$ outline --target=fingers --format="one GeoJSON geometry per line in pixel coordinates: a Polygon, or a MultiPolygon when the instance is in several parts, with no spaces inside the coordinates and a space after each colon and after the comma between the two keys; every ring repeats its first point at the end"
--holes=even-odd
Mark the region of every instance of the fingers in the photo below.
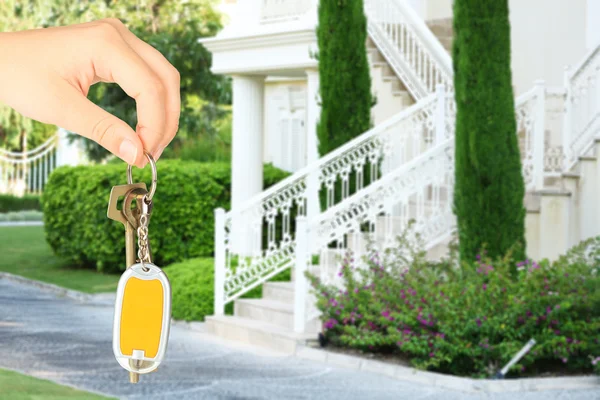
{"type": "MultiPolygon", "coordinates": [[[[151,46],[138,38],[131,32],[118,19],[107,19],[105,21],[117,29],[125,41],[150,67],[162,81],[165,91],[165,113],[166,115],[165,128],[156,150],[152,154],[157,161],[164,149],[172,140],[176,134],[178,129],[180,113],[180,79],[179,72],[168,61],[161,53],[151,46]]],[[[142,137],[145,143],[151,138],[142,137]]]]}
{"type": "Polygon", "coordinates": [[[65,84],[66,87],[61,91],[63,99],[67,109],[60,123],[61,127],[79,134],[93,140],[129,164],[142,168],[147,162],[143,152],[144,148],[138,135],[128,124],[94,104],[86,98],[77,89],[65,84]]]}
{"type": "Polygon", "coordinates": [[[135,99],[138,118],[137,132],[145,150],[153,154],[157,152],[164,141],[163,134],[166,128],[166,88],[163,81],[140,55],[139,55],[125,42],[120,33],[112,24],[105,21],[99,21],[94,27],[94,39],[103,43],[93,51],[92,61],[96,74],[101,80],[116,82],[131,97],[135,99]]]}

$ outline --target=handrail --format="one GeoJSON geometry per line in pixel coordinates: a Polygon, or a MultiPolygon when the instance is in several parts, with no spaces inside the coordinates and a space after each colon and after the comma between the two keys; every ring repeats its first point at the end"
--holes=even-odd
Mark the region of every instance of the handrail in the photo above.
{"type": "Polygon", "coordinates": [[[423,21],[410,6],[401,1],[395,0],[365,0],[365,7],[370,37],[395,73],[401,78],[407,89],[412,95],[417,100],[435,92],[435,87],[440,83],[445,85],[449,91],[453,93],[453,77],[452,60],[439,41],[423,21]]]}
{"type": "Polygon", "coordinates": [[[411,115],[419,109],[424,107],[434,102],[436,98],[434,94],[419,101],[361,135],[353,139],[320,158],[315,162],[306,166],[264,191],[252,197],[236,208],[229,211],[226,215],[230,215],[236,212],[250,209],[258,204],[264,199],[269,197],[278,192],[292,183],[299,180],[313,172],[318,171],[320,167],[327,164],[354,147],[358,144],[368,140],[411,115]]]}
{"type": "Polygon", "coordinates": [[[410,21],[416,31],[427,44],[429,46],[433,56],[438,59],[445,72],[449,77],[453,77],[453,71],[452,60],[449,54],[437,38],[425,23],[423,19],[419,17],[415,10],[405,1],[394,1],[394,3],[410,21]]]}
{"type": "MultiPolygon", "coordinates": [[[[394,170],[393,172],[385,175],[380,179],[372,184],[361,190],[361,195],[375,189],[376,187],[385,186],[391,183],[396,177],[416,168],[414,167],[425,162],[435,155],[445,150],[449,147],[453,147],[454,137],[445,140],[394,170]]],[[[312,218],[308,225],[312,227],[325,220],[330,219],[340,212],[342,210],[348,207],[355,199],[353,197],[349,197],[318,215],[312,218]]]]}
{"type": "Polygon", "coordinates": [[[581,73],[597,53],[600,53],[600,41],[596,46],[586,53],[582,60],[577,63],[575,67],[568,72],[568,80],[574,80],[581,73]]]}

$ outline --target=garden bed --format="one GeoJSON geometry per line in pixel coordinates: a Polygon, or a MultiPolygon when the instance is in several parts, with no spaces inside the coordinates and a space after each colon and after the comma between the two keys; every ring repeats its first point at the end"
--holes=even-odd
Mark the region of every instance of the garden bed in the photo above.
{"type": "Polygon", "coordinates": [[[406,362],[421,370],[477,378],[493,377],[532,337],[538,343],[511,368],[512,376],[549,376],[598,373],[600,369],[600,308],[599,239],[588,240],[555,262],[514,261],[510,256],[493,261],[482,255],[472,262],[459,262],[455,255],[436,263],[428,262],[423,251],[401,238],[397,248],[383,254],[373,251],[367,260],[354,260],[350,255],[343,260],[338,282],[323,283],[309,274],[321,310],[325,338],[336,348],[348,349],[359,354],[373,354],[380,359],[406,362]]]}

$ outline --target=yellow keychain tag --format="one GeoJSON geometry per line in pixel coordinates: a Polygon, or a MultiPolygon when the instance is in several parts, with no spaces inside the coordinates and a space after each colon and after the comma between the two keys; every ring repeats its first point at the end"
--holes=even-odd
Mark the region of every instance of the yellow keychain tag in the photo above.
{"type": "Polygon", "coordinates": [[[116,359],[123,368],[131,372],[142,374],[154,371],[162,361],[166,350],[169,334],[171,314],[171,291],[168,278],[160,268],[150,263],[136,263],[126,270],[119,281],[117,292],[113,330],[113,349],[116,359]]]}

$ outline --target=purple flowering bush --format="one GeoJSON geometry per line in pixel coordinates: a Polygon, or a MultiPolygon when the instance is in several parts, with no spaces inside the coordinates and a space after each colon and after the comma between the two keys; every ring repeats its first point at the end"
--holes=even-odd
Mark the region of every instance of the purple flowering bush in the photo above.
{"type": "Polygon", "coordinates": [[[317,277],[309,275],[314,288],[322,315],[324,334],[333,345],[374,353],[394,354],[407,359],[418,368],[459,375],[490,376],[510,360],[530,338],[534,338],[538,343],[509,373],[514,376],[547,373],[588,373],[600,370],[600,287],[599,270],[600,238],[584,242],[555,262],[514,261],[509,254],[504,259],[492,260],[483,255],[468,263],[459,263],[455,251],[444,261],[433,263],[426,260],[425,253],[405,239],[399,237],[399,245],[395,250],[382,253],[372,252],[366,260],[355,260],[349,255],[343,260],[337,284],[323,284],[317,277]]]}

